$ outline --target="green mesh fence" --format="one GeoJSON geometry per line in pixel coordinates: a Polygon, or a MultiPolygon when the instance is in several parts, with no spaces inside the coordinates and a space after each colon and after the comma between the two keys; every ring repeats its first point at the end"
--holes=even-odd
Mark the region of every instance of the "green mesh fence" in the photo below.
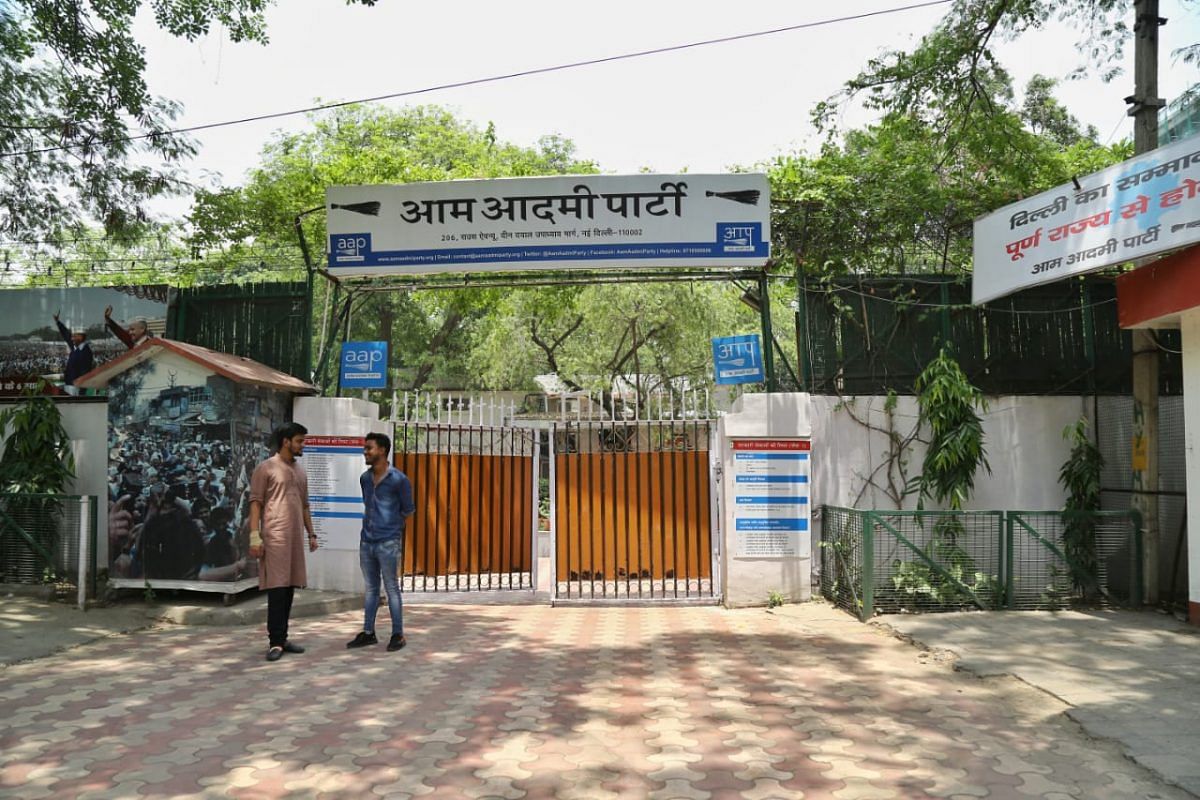
{"type": "Polygon", "coordinates": [[[51,585],[61,594],[75,594],[78,588],[80,558],[84,558],[88,595],[94,597],[96,589],[96,517],[97,503],[95,497],[36,494],[0,494],[0,583],[28,585],[51,585]]]}
{"type": "Polygon", "coordinates": [[[864,620],[878,613],[912,613],[968,610],[1053,609],[1082,604],[1135,605],[1140,601],[1140,522],[1133,512],[1099,512],[1083,515],[1060,512],[998,511],[893,511],[859,510],[825,506],[822,510],[820,585],[823,597],[864,620]]]}
{"type": "MultiPolygon", "coordinates": [[[[1127,394],[1131,392],[1131,337],[1118,324],[1115,285],[1111,278],[1091,276],[1034,287],[978,307],[971,305],[969,283],[935,276],[874,278],[847,276],[824,281],[805,280],[801,288],[802,306],[796,317],[802,349],[802,374],[807,390],[818,394],[871,395],[893,391],[912,394],[915,379],[946,342],[951,344],[954,355],[974,385],[987,394],[1033,394],[1038,395],[1127,394]]],[[[1160,392],[1173,396],[1182,392],[1182,368],[1179,351],[1179,331],[1160,331],[1160,392]]]]}
{"type": "Polygon", "coordinates": [[[1001,605],[1003,517],[999,512],[956,513],[952,512],[879,512],[870,513],[863,522],[871,529],[875,568],[874,610],[878,613],[892,613],[993,608],[1001,605]]]}
{"type": "Polygon", "coordinates": [[[859,512],[849,509],[826,506],[822,508],[822,538],[819,550],[820,578],[820,590],[822,595],[838,606],[859,615],[863,606],[863,577],[864,553],[862,531],[863,518],[859,512]]]}
{"type": "Polygon", "coordinates": [[[1080,600],[1119,605],[1135,605],[1140,595],[1140,552],[1135,512],[1102,512],[1098,514],[1073,515],[1056,512],[1008,512],[1009,534],[1011,538],[1013,567],[1008,591],[1011,598],[1010,607],[1021,608],[1054,609],[1066,607],[1080,600]],[[1072,523],[1085,533],[1084,539],[1091,543],[1085,556],[1072,556],[1072,552],[1066,543],[1072,523]]]}

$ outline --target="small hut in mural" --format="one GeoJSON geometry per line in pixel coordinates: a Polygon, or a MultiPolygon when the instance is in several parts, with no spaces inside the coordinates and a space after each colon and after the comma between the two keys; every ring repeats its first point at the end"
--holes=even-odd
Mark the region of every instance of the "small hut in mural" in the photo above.
{"type": "Polygon", "coordinates": [[[316,392],[310,384],[251,360],[163,338],[153,338],[80,378],[76,384],[88,388],[108,390],[108,571],[110,585],[120,588],[179,588],[232,594],[257,585],[257,562],[248,555],[249,482],[255,465],[268,456],[268,436],[275,427],[291,419],[292,397],[316,392]]]}

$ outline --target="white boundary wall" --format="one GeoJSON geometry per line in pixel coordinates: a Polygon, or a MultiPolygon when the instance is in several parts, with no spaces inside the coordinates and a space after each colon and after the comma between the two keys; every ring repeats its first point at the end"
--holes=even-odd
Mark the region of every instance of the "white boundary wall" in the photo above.
{"type": "MultiPolygon", "coordinates": [[[[759,605],[766,602],[768,591],[777,591],[793,601],[811,598],[812,556],[818,557],[821,526],[819,510],[822,505],[890,509],[898,507],[888,490],[887,455],[890,448],[888,429],[905,439],[917,423],[918,407],[915,396],[898,396],[889,421],[885,396],[841,398],[800,394],[744,395],[721,421],[719,448],[722,464],[721,505],[723,594],[727,606],[759,605]],[[812,515],[810,554],[795,558],[765,559],[735,559],[735,537],[732,530],[729,437],[801,437],[812,436],[812,454],[810,500],[812,515]]],[[[1002,396],[988,398],[988,409],[982,413],[986,450],[992,473],[979,472],[968,509],[1060,510],[1066,498],[1057,476],[1071,449],[1061,434],[1084,414],[1092,425],[1092,399],[1075,396],[1057,397],[1002,396]]],[[[919,475],[927,445],[915,439],[905,453],[907,477],[919,475]]],[[[904,483],[897,464],[892,466],[892,479],[898,493],[903,494],[904,483]]],[[[915,495],[901,496],[902,508],[916,508],[915,495]]],[[[1191,574],[1200,573],[1200,568],[1193,561],[1191,574]]]]}

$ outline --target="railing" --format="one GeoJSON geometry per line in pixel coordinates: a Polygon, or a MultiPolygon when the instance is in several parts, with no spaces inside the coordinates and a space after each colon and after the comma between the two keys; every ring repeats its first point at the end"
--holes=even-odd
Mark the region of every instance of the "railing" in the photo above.
{"type": "Polygon", "coordinates": [[[1137,605],[1141,599],[1141,521],[1136,512],[920,511],[860,510],[826,506],[822,510],[822,528],[819,559],[821,595],[865,620],[877,613],[933,612],[972,609],[1056,609],[1078,604],[1137,605]]]}
{"type": "Polygon", "coordinates": [[[95,496],[39,494],[0,494],[0,583],[53,586],[58,594],[72,593],[82,608],[89,597],[95,597],[97,576],[96,559],[97,503],[95,496]]]}
{"type": "Polygon", "coordinates": [[[709,419],[719,414],[707,389],[677,389],[668,387],[646,391],[566,391],[550,393],[523,393],[501,392],[475,393],[416,391],[392,392],[391,415],[394,424],[414,423],[497,426],[520,425],[529,420],[550,420],[560,422],[628,422],[709,419]]]}

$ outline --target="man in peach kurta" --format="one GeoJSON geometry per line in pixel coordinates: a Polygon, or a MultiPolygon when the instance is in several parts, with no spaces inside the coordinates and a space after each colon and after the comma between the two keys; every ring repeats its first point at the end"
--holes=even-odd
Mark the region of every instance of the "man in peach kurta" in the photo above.
{"type": "Polygon", "coordinates": [[[297,423],[288,423],[275,431],[273,441],[278,447],[276,454],[257,466],[252,474],[250,488],[250,533],[251,555],[260,559],[259,588],[267,591],[269,645],[267,660],[276,661],[285,653],[304,653],[304,648],[288,640],[288,625],[295,588],[306,585],[305,532],[309,551],[316,551],[318,544],[309,508],[306,474],[295,461],[302,456],[307,429],[297,423]]]}

